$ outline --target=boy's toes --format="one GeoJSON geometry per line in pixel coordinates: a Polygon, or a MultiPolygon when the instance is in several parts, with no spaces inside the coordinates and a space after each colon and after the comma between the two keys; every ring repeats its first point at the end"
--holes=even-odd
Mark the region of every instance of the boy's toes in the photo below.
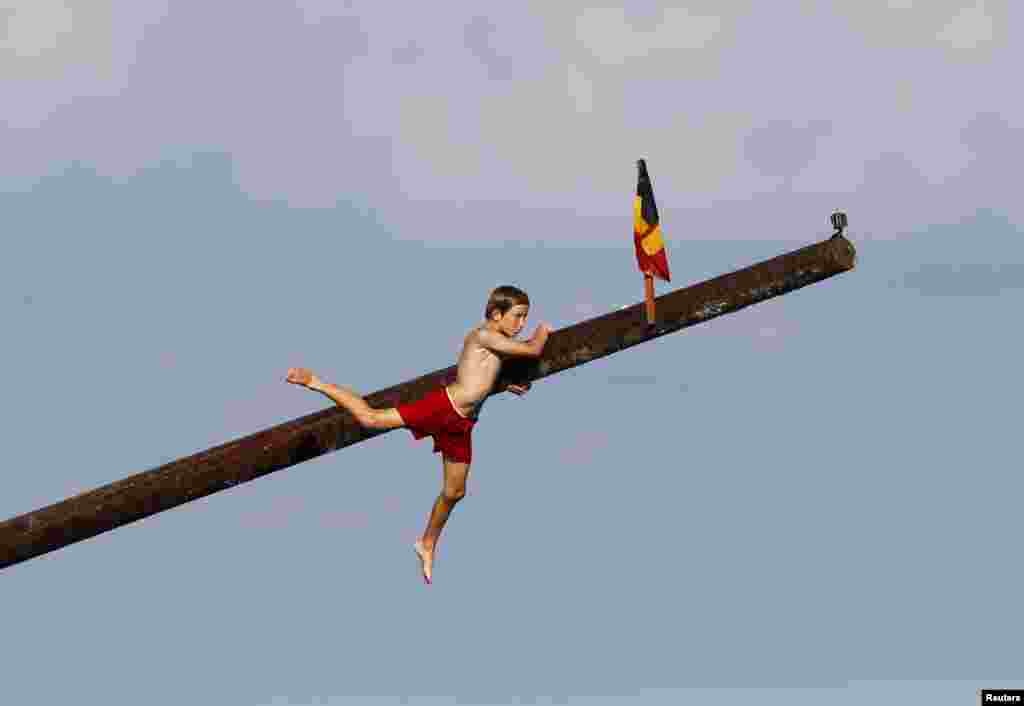
{"type": "Polygon", "coordinates": [[[414,544],[414,549],[421,563],[421,571],[424,581],[428,584],[432,583],[432,552],[428,552],[421,541],[417,540],[414,544]]]}
{"type": "Polygon", "coordinates": [[[311,381],[312,375],[309,370],[302,368],[290,368],[286,376],[286,381],[297,384],[306,384],[311,381]]]}

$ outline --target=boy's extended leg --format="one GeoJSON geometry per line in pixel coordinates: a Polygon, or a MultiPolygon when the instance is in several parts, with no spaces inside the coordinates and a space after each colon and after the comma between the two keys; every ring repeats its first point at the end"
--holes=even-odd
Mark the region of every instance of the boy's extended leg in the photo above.
{"type": "Polygon", "coordinates": [[[302,368],[290,368],[286,377],[287,381],[324,394],[351,413],[362,426],[374,429],[391,429],[404,426],[404,421],[398,412],[396,408],[376,409],[369,406],[362,397],[349,388],[339,386],[323,382],[308,369],[302,368]]]}
{"type": "Polygon", "coordinates": [[[423,566],[423,576],[429,584],[432,579],[432,566],[438,540],[453,508],[465,496],[467,480],[471,464],[452,460],[442,455],[444,475],[444,482],[442,491],[434,503],[424,534],[416,543],[415,547],[423,566]]]}

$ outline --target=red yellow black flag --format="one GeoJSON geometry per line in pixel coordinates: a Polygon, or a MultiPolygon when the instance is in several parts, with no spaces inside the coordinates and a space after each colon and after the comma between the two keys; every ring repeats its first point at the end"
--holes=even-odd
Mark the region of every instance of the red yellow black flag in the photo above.
{"type": "Polygon", "coordinates": [[[634,240],[638,267],[642,273],[654,275],[665,281],[670,281],[670,273],[651,182],[647,172],[645,160],[641,159],[637,162],[639,172],[636,193],[634,200],[634,240]]]}

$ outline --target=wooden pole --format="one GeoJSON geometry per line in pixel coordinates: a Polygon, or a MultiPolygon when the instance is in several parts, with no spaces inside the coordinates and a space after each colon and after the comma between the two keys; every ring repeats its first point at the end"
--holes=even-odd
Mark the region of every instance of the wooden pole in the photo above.
{"type": "MultiPolygon", "coordinates": [[[[362,428],[342,407],[334,406],[137,474],[0,523],[0,569],[95,536],[152,515],[387,432],[362,428]]],[[[854,268],[856,254],[852,243],[838,234],[826,240],[730,273],[658,297],[659,324],[650,327],[638,304],[552,332],[540,359],[512,359],[506,363],[492,395],[504,391],[509,383],[523,384],[566,370],[820,281],[854,268]]],[[[454,365],[365,396],[372,407],[388,407],[415,399],[440,384],[454,380],[454,365]]],[[[47,423],[55,428],[75,422],[63,406],[55,408],[47,423]]],[[[824,326],[840,325],[829,318],[824,326]]]]}
{"type": "Polygon", "coordinates": [[[648,325],[655,325],[656,321],[656,314],[654,296],[654,279],[652,273],[644,272],[645,294],[645,299],[646,317],[648,325]]]}

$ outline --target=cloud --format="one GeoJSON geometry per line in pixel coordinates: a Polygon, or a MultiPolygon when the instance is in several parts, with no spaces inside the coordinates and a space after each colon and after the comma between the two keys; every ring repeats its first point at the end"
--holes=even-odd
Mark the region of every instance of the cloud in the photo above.
{"type": "Polygon", "coordinates": [[[0,51],[5,52],[7,60],[14,59],[37,58],[46,53],[55,51],[74,32],[74,13],[71,5],[63,0],[23,0],[16,2],[4,2],[0,7],[0,15],[4,21],[5,31],[0,43],[0,51]]]}
{"type": "Polygon", "coordinates": [[[1019,225],[1024,225],[1024,202],[1019,198],[1018,175],[1020,165],[1024,159],[1024,125],[1019,117],[1016,125],[1007,116],[991,110],[981,110],[966,120],[959,132],[959,141],[969,156],[968,162],[955,179],[950,181],[950,187],[960,195],[970,195],[976,208],[994,208],[1001,211],[1019,225]]]}
{"type": "MultiPolygon", "coordinates": [[[[855,3],[837,3],[834,11],[844,18],[875,47],[922,49],[941,47],[959,52],[980,48],[994,39],[994,28],[998,23],[992,14],[997,11],[997,3],[980,0],[967,4],[960,0],[861,0],[855,3]]],[[[1001,2],[998,10],[1000,14],[1006,13],[1001,2]]]]}
{"type": "Polygon", "coordinates": [[[958,198],[951,184],[930,184],[919,168],[902,152],[885,152],[864,163],[862,183],[846,203],[851,220],[851,228],[857,227],[862,234],[866,230],[889,236],[910,233],[929,224],[957,222],[964,214],[965,206],[962,199],[958,198]],[[855,223],[856,214],[860,214],[861,222],[855,223]]]}
{"type": "Polygon", "coordinates": [[[567,64],[567,91],[578,113],[587,114],[593,112],[593,82],[574,64],[567,64]]]}
{"type": "Polygon", "coordinates": [[[831,122],[824,120],[813,120],[803,126],[784,121],[774,121],[754,128],[744,139],[744,157],[761,173],[772,177],[793,178],[816,157],[818,139],[831,135],[832,128],[831,122]]]}
{"type": "Polygon", "coordinates": [[[635,182],[634,160],[647,158],[667,227],[681,237],[773,237],[819,224],[836,206],[846,207],[856,228],[873,221],[888,232],[938,215],[944,223],[981,203],[1013,212],[1012,161],[977,133],[1019,124],[1024,107],[1012,90],[992,91],[992,83],[1014,85],[1016,61],[994,52],[988,64],[950,59],[944,49],[997,46],[1006,11],[991,3],[818,3],[813,13],[790,3],[689,3],[686,10],[648,1],[623,8],[582,8],[579,3],[531,3],[480,10],[479,5],[408,6],[398,26],[391,8],[323,0],[246,5],[245,23],[238,22],[238,3],[197,4],[139,0],[109,12],[109,0],[7,2],[7,25],[0,71],[22,78],[7,88],[4,116],[9,129],[0,133],[0,178],[29,178],[80,160],[106,175],[128,178],[170,153],[211,152],[230,154],[237,184],[252,198],[318,209],[344,200],[372,204],[398,238],[478,243],[541,237],[549,241],[617,240],[635,182]],[[983,126],[960,131],[977,112],[996,116],[983,126]],[[985,39],[982,10],[996,36],[985,39]]]}
{"type": "Polygon", "coordinates": [[[506,80],[514,77],[516,62],[512,54],[505,54],[497,50],[491,39],[497,30],[497,26],[484,15],[476,15],[465,25],[464,32],[465,45],[471,52],[486,68],[491,79],[500,80],[506,80]]]}
{"type": "Polygon", "coordinates": [[[410,65],[414,64],[424,56],[425,52],[423,48],[414,40],[410,40],[409,42],[392,50],[392,62],[397,65],[410,65]]]}
{"type": "MultiPolygon", "coordinates": [[[[982,111],[970,118],[959,132],[963,143],[973,157],[972,167],[977,171],[970,175],[973,179],[991,181],[991,186],[1010,185],[1012,189],[1016,189],[1017,175],[1021,162],[1024,158],[1024,127],[1012,125],[1006,117],[991,111],[982,111]]],[[[975,188],[979,190],[985,188],[984,183],[976,183],[975,188]]]]}
{"type": "Polygon", "coordinates": [[[702,49],[715,40],[722,28],[722,19],[714,15],[694,15],[684,8],[664,8],[661,22],[649,30],[640,30],[628,19],[624,8],[587,8],[576,19],[576,38],[600,64],[620,65],[634,59],[646,57],[653,53],[675,50],[702,49]]]}
{"type": "Polygon", "coordinates": [[[353,0],[293,0],[295,6],[300,13],[303,21],[307,24],[318,24],[330,19],[352,15],[355,11],[353,7],[353,0]]]}
{"type": "Polygon", "coordinates": [[[992,15],[987,11],[985,0],[977,0],[973,5],[962,8],[936,35],[936,39],[940,42],[955,50],[973,50],[984,44],[992,41],[994,36],[994,24],[992,15]]]}
{"type": "MultiPolygon", "coordinates": [[[[0,79],[20,81],[50,81],[71,75],[81,80],[90,74],[109,72],[113,54],[112,44],[112,0],[0,0],[0,79]]],[[[8,92],[5,108],[9,105],[10,96],[8,92]]]]}

